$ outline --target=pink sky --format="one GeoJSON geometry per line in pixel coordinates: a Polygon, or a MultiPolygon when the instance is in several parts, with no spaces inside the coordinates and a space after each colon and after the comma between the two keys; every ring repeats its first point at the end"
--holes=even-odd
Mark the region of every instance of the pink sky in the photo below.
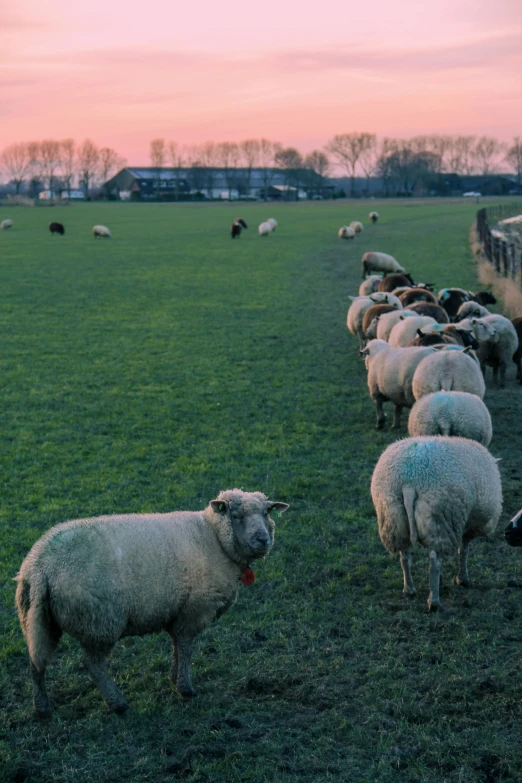
{"type": "Polygon", "coordinates": [[[370,131],[382,136],[408,136],[429,132],[489,134],[506,141],[522,133],[522,0],[434,0],[429,5],[421,0],[378,0],[350,3],[345,0],[323,0],[310,5],[292,0],[264,0],[250,6],[242,0],[200,1],[182,4],[173,0],[149,0],[138,4],[125,0],[45,0],[0,0],[1,37],[0,44],[0,148],[12,142],[46,138],[90,137],[99,144],[113,146],[133,164],[148,163],[149,140],[158,136],[185,144],[264,137],[307,151],[322,146],[336,132],[370,131]]]}

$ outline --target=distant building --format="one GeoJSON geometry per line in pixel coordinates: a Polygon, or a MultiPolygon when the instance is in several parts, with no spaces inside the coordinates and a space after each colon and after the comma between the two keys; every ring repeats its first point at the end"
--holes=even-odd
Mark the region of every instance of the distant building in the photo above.
{"type": "Polygon", "coordinates": [[[109,198],[125,200],[172,200],[185,197],[191,189],[187,180],[177,168],[128,168],[123,169],[104,184],[103,189],[109,198]]]}

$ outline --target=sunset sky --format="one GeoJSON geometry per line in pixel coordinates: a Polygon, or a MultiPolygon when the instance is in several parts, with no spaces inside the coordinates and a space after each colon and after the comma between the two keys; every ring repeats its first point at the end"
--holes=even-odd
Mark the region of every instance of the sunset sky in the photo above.
{"type": "Polygon", "coordinates": [[[308,4],[291,0],[267,0],[253,5],[237,0],[183,2],[152,0],[140,4],[122,0],[91,0],[82,3],[69,0],[0,0],[1,35],[0,58],[1,112],[0,148],[12,142],[46,138],[90,137],[99,144],[111,146],[135,165],[147,163],[150,138],[161,137],[185,144],[264,137],[307,151],[322,146],[334,134],[358,130],[405,137],[427,132],[489,134],[506,141],[522,133],[522,0],[434,0],[430,4],[415,0],[356,2],[329,0],[308,4]]]}

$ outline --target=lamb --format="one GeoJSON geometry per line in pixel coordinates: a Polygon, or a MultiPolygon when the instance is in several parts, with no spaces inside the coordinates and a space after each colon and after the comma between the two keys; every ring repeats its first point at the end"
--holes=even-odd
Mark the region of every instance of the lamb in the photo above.
{"type": "Polygon", "coordinates": [[[418,315],[429,316],[439,323],[449,323],[449,318],[445,310],[440,305],[429,302],[415,302],[409,305],[405,309],[411,310],[418,315]]]}
{"type": "Polygon", "coordinates": [[[388,339],[388,343],[393,347],[406,347],[409,343],[416,335],[418,330],[422,328],[436,323],[433,318],[421,316],[416,316],[407,318],[400,319],[391,330],[388,339]]]}
{"type": "Polygon", "coordinates": [[[274,523],[269,515],[272,510],[286,511],[288,504],[270,501],[264,494],[233,489],[222,492],[202,511],[183,511],[158,514],[132,514],[73,520],[53,527],[37,541],[24,561],[17,577],[16,603],[23,632],[29,648],[35,711],[43,716],[52,710],[45,686],[45,670],[62,634],[67,632],[78,640],[84,651],[86,668],[108,706],[119,713],[128,708],[123,695],[107,673],[107,656],[120,637],[166,631],[173,641],[172,675],[181,695],[188,699],[196,694],[191,682],[190,662],[195,636],[229,608],[236,599],[239,580],[251,585],[254,576],[249,564],[268,553],[273,544],[274,523]]]}
{"type": "MultiPolygon", "coordinates": [[[[397,322],[406,318],[407,317],[416,317],[413,312],[406,310],[397,310],[393,313],[387,313],[379,317],[374,327],[375,331],[374,337],[387,341],[388,341],[391,331],[397,322]]],[[[371,324],[368,331],[369,340],[374,338],[370,337],[372,326],[371,324]]]]}
{"type": "Polygon", "coordinates": [[[375,211],[373,211],[369,213],[369,219],[372,223],[372,224],[376,223],[379,218],[379,213],[375,211]]]}
{"type": "Polygon", "coordinates": [[[56,233],[62,235],[64,235],[65,231],[64,225],[58,222],[51,222],[49,225],[49,229],[52,235],[56,233]]]}
{"type": "Polygon", "coordinates": [[[403,292],[399,297],[404,308],[417,302],[437,303],[436,297],[427,288],[415,287],[403,292]]]}
{"type": "Polygon", "coordinates": [[[272,231],[273,230],[271,224],[268,222],[264,222],[259,225],[258,230],[260,236],[265,236],[269,235],[272,231]]]}
{"type": "Polygon", "coordinates": [[[395,274],[390,274],[385,276],[380,280],[378,288],[379,291],[394,292],[397,288],[404,287],[409,291],[415,284],[413,279],[409,273],[397,273],[395,274]]]}
{"type": "Polygon", "coordinates": [[[364,280],[359,286],[358,295],[361,296],[366,296],[379,290],[378,287],[381,277],[380,275],[372,275],[364,280]]]}
{"type": "Polygon", "coordinates": [[[489,311],[485,307],[474,301],[467,302],[464,302],[459,308],[456,314],[456,321],[460,321],[469,318],[480,318],[489,315],[489,311]]]}
{"type": "Polygon", "coordinates": [[[371,339],[375,336],[376,328],[376,322],[374,327],[371,331],[372,337],[370,338],[368,331],[373,323],[378,321],[381,316],[389,312],[396,312],[397,310],[394,305],[386,304],[378,304],[380,303],[372,305],[368,310],[365,311],[362,322],[362,330],[366,340],[371,339]]]}
{"type": "Polygon", "coordinates": [[[271,227],[272,232],[275,231],[278,226],[278,222],[273,218],[270,218],[266,221],[271,227]]]}
{"type": "Polygon", "coordinates": [[[463,437],[428,436],[403,439],[392,443],[382,454],[373,473],[371,484],[371,495],[376,510],[380,537],[383,544],[390,553],[399,552],[404,580],[404,595],[411,596],[416,593],[411,573],[411,547],[417,543],[430,550],[430,560],[428,609],[433,612],[440,608],[440,582],[441,558],[452,554],[458,549],[458,571],[455,582],[463,586],[470,586],[467,563],[471,539],[492,534],[497,526],[502,506],[502,489],[497,463],[484,446],[463,437]]]}
{"type": "Polygon", "coordinates": [[[339,239],[340,238],[347,239],[353,239],[355,236],[355,230],[350,226],[343,226],[339,229],[338,234],[339,239]]]}
{"type": "Polygon", "coordinates": [[[243,228],[247,229],[248,227],[245,221],[241,218],[236,218],[232,225],[230,229],[231,237],[233,239],[240,236],[241,232],[243,228]]]}
{"type": "Polygon", "coordinates": [[[410,407],[415,403],[412,391],[412,381],[416,368],[422,360],[426,358],[433,352],[433,348],[394,348],[383,340],[376,339],[370,341],[360,353],[365,359],[365,364],[368,371],[368,384],[370,395],[375,402],[377,417],[377,429],[383,429],[385,421],[385,416],[383,410],[383,402],[390,401],[395,404],[392,428],[398,428],[400,424],[401,412],[403,407],[410,407]]]}
{"type": "Polygon", "coordinates": [[[0,230],[6,230],[10,229],[13,225],[13,221],[10,219],[4,219],[0,224],[0,230]]]}
{"type": "Polygon", "coordinates": [[[481,399],[475,395],[464,392],[452,391],[448,392],[435,392],[421,397],[411,409],[408,422],[408,432],[410,436],[431,436],[438,435],[462,437],[479,442],[485,447],[489,446],[492,436],[492,426],[491,417],[487,408],[481,399]]]}
{"type": "Polygon", "coordinates": [[[361,233],[363,230],[363,224],[359,221],[352,221],[349,227],[353,229],[355,233],[361,233]]]}
{"type": "Polygon", "coordinates": [[[393,256],[381,252],[369,251],[364,254],[361,259],[363,274],[363,278],[364,278],[373,271],[378,271],[383,272],[386,274],[396,272],[405,273],[406,270],[399,264],[393,256]]]}
{"type": "Polygon", "coordinates": [[[517,374],[516,376],[520,384],[522,384],[522,317],[517,317],[512,320],[512,324],[517,334],[518,340],[518,347],[513,356],[513,361],[517,367],[517,374]]]}
{"type": "Polygon", "coordinates": [[[488,365],[493,367],[494,382],[498,382],[498,374],[500,369],[500,387],[505,387],[505,380],[507,364],[512,361],[519,345],[519,341],[516,329],[509,319],[501,315],[490,314],[480,319],[471,319],[472,324],[480,322],[494,328],[494,337],[488,341],[481,341],[478,337],[480,345],[477,353],[484,375],[488,365]]]}
{"type": "Polygon", "coordinates": [[[111,234],[109,230],[106,226],[100,225],[95,225],[92,230],[94,238],[100,237],[105,238],[111,238],[111,234]]]}
{"type": "Polygon", "coordinates": [[[401,310],[401,306],[399,300],[390,294],[377,292],[366,297],[351,297],[352,303],[348,311],[347,318],[347,327],[351,333],[359,338],[360,347],[363,347],[366,341],[362,327],[362,323],[365,312],[375,303],[390,304],[401,310]]]}
{"type": "Polygon", "coordinates": [[[423,396],[438,391],[462,391],[477,395],[482,400],[484,396],[485,386],[483,377],[477,362],[467,354],[471,349],[462,349],[458,346],[445,346],[456,350],[444,350],[436,351],[431,355],[422,360],[416,368],[413,378],[412,385],[413,395],[416,401],[423,396]]]}

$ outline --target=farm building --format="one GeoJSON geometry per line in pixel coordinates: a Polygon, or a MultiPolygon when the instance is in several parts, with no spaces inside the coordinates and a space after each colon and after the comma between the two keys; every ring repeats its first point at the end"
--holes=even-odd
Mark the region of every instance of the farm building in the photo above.
{"type": "Polygon", "coordinates": [[[105,183],[103,187],[108,196],[112,198],[126,200],[129,193],[131,198],[138,200],[169,200],[186,196],[190,191],[190,186],[178,168],[132,168],[123,169],[116,175],[105,183]]]}

